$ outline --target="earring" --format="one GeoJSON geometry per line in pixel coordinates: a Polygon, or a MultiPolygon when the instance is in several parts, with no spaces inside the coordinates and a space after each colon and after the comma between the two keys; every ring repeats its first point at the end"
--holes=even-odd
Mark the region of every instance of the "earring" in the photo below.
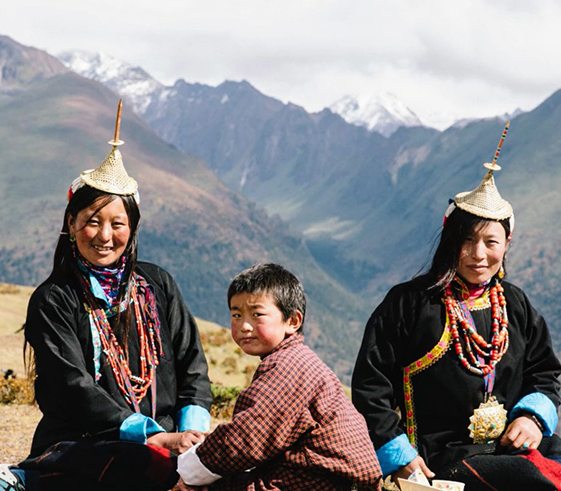
{"type": "Polygon", "coordinates": [[[75,236],[72,234],[70,234],[69,237],[70,242],[74,243],[76,240],[75,236]]]}
{"type": "Polygon", "coordinates": [[[501,279],[503,279],[505,275],[505,272],[503,267],[501,264],[501,266],[498,273],[498,277],[501,279]]]}

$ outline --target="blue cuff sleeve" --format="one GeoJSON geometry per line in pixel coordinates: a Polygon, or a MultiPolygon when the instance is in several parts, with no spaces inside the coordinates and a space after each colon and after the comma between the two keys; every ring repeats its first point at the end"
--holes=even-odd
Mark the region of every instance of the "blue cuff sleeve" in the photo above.
{"type": "Polygon", "coordinates": [[[195,405],[190,405],[185,407],[184,407],[177,412],[177,421],[178,431],[184,431],[191,430],[203,432],[208,432],[210,429],[210,413],[205,408],[195,405]]]}
{"type": "Polygon", "coordinates": [[[411,445],[405,434],[402,434],[388,442],[377,450],[376,448],[376,452],[384,477],[391,474],[401,467],[408,464],[417,457],[418,453],[411,445]]]}
{"type": "Polygon", "coordinates": [[[534,392],[525,396],[519,400],[512,410],[510,416],[511,421],[525,412],[533,413],[542,423],[544,427],[543,436],[551,436],[556,428],[558,420],[557,411],[553,403],[550,398],[543,394],[538,392],[534,392]]]}
{"type": "Polygon", "coordinates": [[[124,420],[120,427],[120,440],[127,440],[142,443],[146,443],[147,436],[154,433],[165,432],[165,430],[155,421],[151,418],[139,413],[135,413],[124,420]]]}

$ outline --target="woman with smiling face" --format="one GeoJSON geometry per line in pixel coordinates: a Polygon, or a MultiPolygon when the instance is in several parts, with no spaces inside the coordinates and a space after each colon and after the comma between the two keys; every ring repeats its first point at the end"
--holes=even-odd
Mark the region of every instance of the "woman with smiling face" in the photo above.
{"type": "Polygon", "coordinates": [[[353,401],[366,420],[385,476],[406,479],[419,468],[426,477],[464,481],[469,491],[496,489],[556,489],[545,469],[553,468],[560,474],[561,465],[542,456],[561,455],[560,439],[552,435],[557,425],[557,409],[560,403],[558,378],[561,366],[553,350],[545,321],[535,310],[522,290],[505,280],[505,257],[513,231],[514,221],[511,205],[499,196],[492,173],[499,168],[494,160],[482,182],[475,190],[458,194],[447,211],[439,243],[427,273],[392,289],[368,321],[353,375],[353,401]]]}
{"type": "Polygon", "coordinates": [[[121,489],[169,489],[178,479],[168,450],[178,455],[199,441],[209,429],[211,396],[206,363],[195,322],[185,305],[174,281],[168,273],[154,264],[137,261],[137,235],[140,216],[137,184],[125,171],[115,137],[113,150],[97,169],[83,172],[72,184],[51,275],[35,292],[30,301],[25,329],[26,340],[34,350],[36,399],[43,414],[34,436],[30,458],[12,473],[21,481],[27,480],[25,489],[112,489],[112,484],[121,489]]]}
{"type": "Polygon", "coordinates": [[[98,267],[109,267],[116,264],[120,260],[131,237],[131,229],[127,212],[123,200],[119,198],[108,198],[98,200],[86,208],[79,211],[75,217],[68,215],[68,223],[69,233],[76,243],[76,247],[83,258],[98,267]],[[99,208],[106,201],[105,205],[99,208]]]}

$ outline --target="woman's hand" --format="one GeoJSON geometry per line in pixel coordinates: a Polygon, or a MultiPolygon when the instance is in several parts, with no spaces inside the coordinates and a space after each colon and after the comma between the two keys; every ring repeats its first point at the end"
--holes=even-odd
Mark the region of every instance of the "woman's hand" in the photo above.
{"type": "Polygon", "coordinates": [[[201,432],[193,430],[188,430],[178,434],[181,435],[181,441],[185,448],[182,453],[192,446],[198,443],[202,443],[205,438],[205,434],[201,432]]]}
{"type": "Polygon", "coordinates": [[[183,453],[197,443],[204,441],[204,434],[197,431],[188,430],[180,433],[157,433],[152,435],[147,438],[147,444],[153,445],[159,447],[165,448],[178,455],[183,453]]]}
{"type": "Polygon", "coordinates": [[[427,466],[421,456],[418,456],[408,464],[399,468],[397,471],[392,474],[392,479],[395,483],[398,477],[407,480],[412,473],[418,468],[420,468],[424,475],[428,478],[433,478],[435,475],[427,466]]]}
{"type": "Polygon", "coordinates": [[[510,423],[500,440],[500,445],[512,450],[524,448],[536,449],[541,442],[543,435],[540,429],[530,416],[522,415],[510,423]]]}

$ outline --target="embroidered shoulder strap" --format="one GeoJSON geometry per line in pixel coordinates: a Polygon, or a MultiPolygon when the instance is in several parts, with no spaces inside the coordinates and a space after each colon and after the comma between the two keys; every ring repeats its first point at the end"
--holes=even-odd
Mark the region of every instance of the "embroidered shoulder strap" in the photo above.
{"type": "Polygon", "coordinates": [[[452,337],[448,315],[446,317],[446,323],[441,337],[437,344],[426,354],[418,360],[403,368],[403,377],[404,399],[407,437],[414,448],[417,448],[416,429],[416,423],[414,409],[414,398],[412,381],[412,377],[435,363],[445,354],[451,344],[452,337]]]}

